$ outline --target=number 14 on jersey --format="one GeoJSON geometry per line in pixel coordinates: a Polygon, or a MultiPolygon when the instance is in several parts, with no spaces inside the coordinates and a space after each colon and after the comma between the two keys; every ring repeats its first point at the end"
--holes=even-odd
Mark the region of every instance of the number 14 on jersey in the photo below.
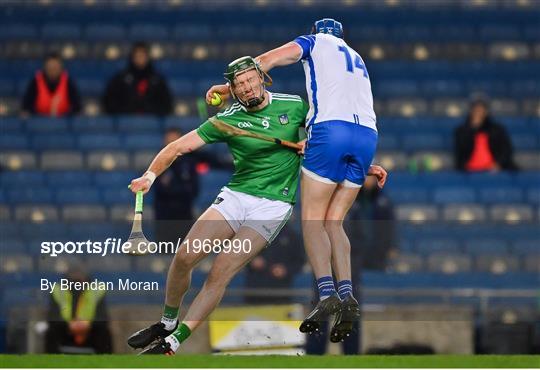
{"type": "MultiPolygon", "coordinates": [[[[350,49],[345,46],[339,46],[338,49],[339,51],[344,53],[346,62],[346,67],[348,72],[353,73],[354,73],[353,65],[352,60],[351,54],[349,50],[350,49]]],[[[363,70],[363,75],[364,77],[369,79],[369,75],[368,74],[367,69],[362,59],[357,53],[353,51],[355,59],[354,60],[354,67],[363,70]]]]}

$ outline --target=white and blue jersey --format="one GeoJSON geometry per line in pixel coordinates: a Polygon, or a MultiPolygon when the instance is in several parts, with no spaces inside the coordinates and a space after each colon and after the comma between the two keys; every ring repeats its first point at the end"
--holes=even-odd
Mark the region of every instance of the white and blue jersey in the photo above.
{"type": "Polygon", "coordinates": [[[310,106],[306,121],[308,140],[303,167],[319,176],[338,183],[347,180],[358,185],[362,185],[375,153],[377,138],[376,116],[373,107],[373,99],[368,71],[363,60],[357,52],[348,46],[344,40],[328,34],[319,33],[314,35],[300,36],[294,40],[302,49],[301,60],[303,64],[306,77],[306,85],[310,106]]]}

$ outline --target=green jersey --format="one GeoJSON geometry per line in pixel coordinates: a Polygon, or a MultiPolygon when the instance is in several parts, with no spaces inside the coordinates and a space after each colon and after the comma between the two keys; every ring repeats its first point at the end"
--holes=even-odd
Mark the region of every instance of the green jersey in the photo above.
{"type": "MultiPolygon", "coordinates": [[[[301,158],[295,151],[273,143],[245,136],[232,136],[218,130],[207,120],[197,129],[197,133],[207,143],[226,142],[233,156],[235,171],[227,187],[233,190],[264,198],[294,203],[296,198],[301,158]]],[[[230,125],[249,131],[294,142],[299,142],[299,128],[304,125],[307,112],[309,107],[299,96],[273,93],[268,92],[270,98],[267,106],[257,112],[250,112],[238,103],[217,114],[216,118],[230,125]]]]}

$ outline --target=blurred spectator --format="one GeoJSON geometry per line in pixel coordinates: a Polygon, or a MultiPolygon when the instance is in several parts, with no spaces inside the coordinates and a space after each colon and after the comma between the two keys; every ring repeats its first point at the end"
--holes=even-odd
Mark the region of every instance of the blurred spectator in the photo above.
{"type": "MultiPolygon", "coordinates": [[[[396,249],[395,238],[394,212],[392,204],[377,185],[377,179],[373,176],[368,176],[355,202],[351,208],[345,227],[351,243],[351,266],[354,295],[361,304],[361,271],[366,270],[374,270],[385,271],[389,257],[396,249]]],[[[321,334],[308,336],[306,347],[307,354],[323,355],[326,351],[327,339],[329,330],[328,326],[321,328],[321,334]]],[[[351,335],[342,342],[342,349],[344,354],[351,355],[360,353],[360,322],[356,322],[351,335]]],[[[314,285],[314,292],[316,297],[317,286],[314,285]]]]}
{"type": "Polygon", "coordinates": [[[22,105],[22,115],[26,116],[33,114],[47,116],[63,116],[80,112],[81,108],[80,96],[73,80],[64,68],[63,61],[59,54],[52,53],[47,55],[44,61],[43,69],[36,72],[35,76],[29,83],[24,95],[22,105]]]}
{"type": "MultiPolygon", "coordinates": [[[[73,354],[90,353],[112,353],[112,339],[108,324],[107,308],[104,299],[105,290],[61,290],[57,284],[51,295],[51,300],[48,315],[48,328],[45,339],[46,353],[69,353],[73,354]]],[[[90,282],[89,277],[80,266],[71,269],[65,277],[72,282],[90,282]]]]}
{"type": "MultiPolygon", "coordinates": [[[[286,289],[291,288],[294,277],[302,268],[305,262],[305,253],[300,235],[290,225],[286,224],[282,229],[274,242],[264,250],[248,264],[247,269],[246,288],[251,289],[258,289],[262,293],[267,289],[286,289]]],[[[292,301],[291,296],[281,296],[263,295],[265,296],[246,295],[245,299],[246,303],[255,304],[273,304],[288,303],[292,301]]]]}
{"type": "MultiPolygon", "coordinates": [[[[169,241],[176,242],[178,238],[183,238],[186,234],[190,226],[193,219],[193,215],[192,211],[193,203],[199,192],[199,179],[197,171],[198,157],[194,154],[187,154],[172,163],[172,165],[160,176],[156,180],[154,185],[155,197],[154,205],[156,225],[156,236],[159,241],[169,241]]],[[[171,128],[166,131],[164,138],[164,145],[167,145],[181,137],[182,135],[179,129],[171,128]]]]}
{"type": "Polygon", "coordinates": [[[456,128],[455,133],[454,152],[456,168],[460,170],[474,172],[485,171],[516,170],[517,168],[513,160],[513,151],[510,138],[504,127],[494,121],[489,114],[489,110],[488,103],[482,99],[477,99],[472,102],[470,111],[466,122],[456,128]]]}
{"type": "Polygon", "coordinates": [[[108,83],[103,101],[105,113],[114,114],[147,114],[166,115],[171,113],[173,107],[171,94],[166,82],[162,75],[155,71],[154,67],[150,59],[150,54],[148,45],[144,43],[136,43],[133,47],[130,54],[128,65],[126,69],[113,76],[108,83]]]}

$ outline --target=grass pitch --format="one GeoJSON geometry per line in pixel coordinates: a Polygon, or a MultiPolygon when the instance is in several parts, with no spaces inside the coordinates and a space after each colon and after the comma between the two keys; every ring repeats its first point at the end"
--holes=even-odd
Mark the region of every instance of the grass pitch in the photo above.
{"type": "Polygon", "coordinates": [[[540,368],[540,356],[517,355],[513,356],[491,355],[478,355],[474,356],[462,355],[391,356],[280,356],[276,355],[264,356],[223,356],[201,355],[154,356],[110,355],[95,355],[91,356],[83,355],[72,356],[60,355],[0,355],[0,368],[122,368],[284,368],[388,368],[540,368]]]}

